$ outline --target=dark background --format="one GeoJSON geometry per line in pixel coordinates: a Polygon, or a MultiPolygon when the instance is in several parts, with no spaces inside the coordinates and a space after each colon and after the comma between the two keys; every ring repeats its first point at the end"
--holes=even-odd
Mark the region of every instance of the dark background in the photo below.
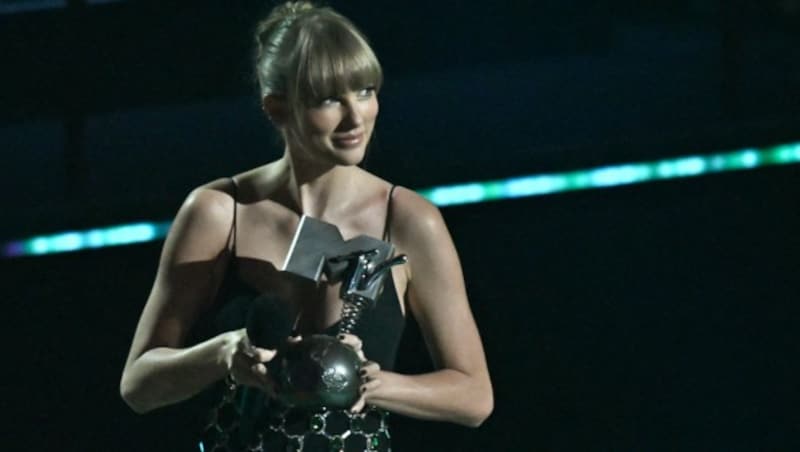
{"type": "MultiPolygon", "coordinates": [[[[473,309],[483,336],[495,388],[496,406],[492,417],[478,430],[395,417],[395,450],[792,450],[798,445],[800,269],[799,165],[617,188],[443,209],[461,255],[473,309]]],[[[800,140],[800,4],[797,0],[751,1],[564,1],[407,3],[354,1],[331,2],[366,31],[384,65],[387,80],[381,95],[381,117],[367,166],[382,177],[413,188],[764,145],[800,140]]],[[[255,166],[281,154],[273,133],[261,115],[250,69],[250,30],[269,4],[254,2],[125,2],[91,5],[76,1],[63,8],[0,14],[0,149],[3,159],[1,240],[128,221],[169,219],[193,186],[255,166]]],[[[132,414],[118,396],[118,380],[135,324],[152,282],[161,243],[2,261],[5,347],[2,404],[11,450],[181,450],[169,410],[143,417],[132,414]]],[[[399,364],[409,372],[426,369],[424,346],[410,321],[399,364]]]]}

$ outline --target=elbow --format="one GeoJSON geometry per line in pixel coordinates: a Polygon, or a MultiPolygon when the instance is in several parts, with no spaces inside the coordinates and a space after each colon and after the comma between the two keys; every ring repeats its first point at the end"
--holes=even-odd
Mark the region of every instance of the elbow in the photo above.
{"type": "Polygon", "coordinates": [[[123,376],[119,385],[120,395],[124,402],[137,414],[144,414],[150,411],[154,408],[147,403],[140,390],[137,390],[136,385],[131,382],[123,376]]]}
{"type": "Polygon", "coordinates": [[[144,414],[150,411],[145,405],[141,403],[134,397],[130,394],[125,393],[121,392],[122,399],[128,406],[133,411],[137,414],[144,414]]]}
{"type": "Polygon", "coordinates": [[[492,413],[494,408],[494,401],[491,389],[489,389],[486,393],[479,397],[474,401],[474,405],[471,409],[469,415],[465,421],[464,425],[474,428],[480,427],[492,413]]]}
{"type": "Polygon", "coordinates": [[[491,385],[488,381],[480,385],[482,386],[473,392],[473,396],[469,398],[469,404],[464,411],[463,416],[459,423],[467,427],[476,428],[481,426],[491,414],[494,409],[494,399],[491,385]]]}

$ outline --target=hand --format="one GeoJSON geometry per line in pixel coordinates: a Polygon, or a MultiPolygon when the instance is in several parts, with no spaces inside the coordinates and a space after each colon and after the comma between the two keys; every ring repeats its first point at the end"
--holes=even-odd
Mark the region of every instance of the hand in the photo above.
{"type": "Polygon", "coordinates": [[[276,351],[253,346],[248,338],[246,328],[237,330],[226,333],[222,354],[229,375],[236,383],[257,388],[271,394],[273,390],[273,383],[267,371],[266,363],[274,358],[276,351]]]}
{"type": "Polygon", "coordinates": [[[340,334],[338,337],[341,342],[352,347],[356,352],[361,360],[362,364],[359,374],[361,378],[362,383],[359,389],[360,393],[360,397],[351,408],[350,411],[354,413],[362,411],[366,405],[370,397],[381,384],[380,375],[380,367],[378,363],[372,361],[368,361],[363,353],[362,342],[357,336],[350,334],[340,334]]]}

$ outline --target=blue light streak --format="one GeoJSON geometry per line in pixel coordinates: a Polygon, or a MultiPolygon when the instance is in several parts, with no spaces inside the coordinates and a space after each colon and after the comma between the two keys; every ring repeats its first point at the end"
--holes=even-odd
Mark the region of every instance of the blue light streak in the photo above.
{"type": "MultiPolygon", "coordinates": [[[[572,191],[604,188],[663,180],[692,177],[721,172],[750,170],[766,166],[800,164],[800,142],[796,142],[758,149],[751,148],[706,155],[692,155],[655,161],[627,163],[558,173],[528,175],[499,180],[441,186],[418,190],[420,194],[434,204],[440,207],[544,195],[572,191]]],[[[68,231],[7,242],[2,247],[2,257],[32,256],[141,243],[164,239],[171,223],[163,222],[142,222],[97,228],[81,231],[68,231]]]]}

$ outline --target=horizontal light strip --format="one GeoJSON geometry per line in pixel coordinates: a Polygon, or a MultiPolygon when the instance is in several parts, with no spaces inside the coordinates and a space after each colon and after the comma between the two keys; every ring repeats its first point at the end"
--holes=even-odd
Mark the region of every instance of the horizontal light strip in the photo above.
{"type": "Polygon", "coordinates": [[[630,163],[566,172],[534,175],[498,180],[451,185],[419,190],[420,194],[439,206],[448,206],[533,196],[539,196],[563,192],[635,184],[663,180],[699,176],[714,173],[741,170],[748,170],[771,165],[783,165],[800,163],[800,142],[759,149],[751,148],[717,154],[688,156],[647,162],[630,163]]]}
{"type": "MultiPolygon", "coordinates": [[[[68,0],[0,0],[0,14],[28,13],[26,12],[68,8],[68,0]]],[[[124,0],[86,0],[87,5],[93,5],[113,3],[117,3],[124,0]]]]}
{"type": "Polygon", "coordinates": [[[67,0],[6,0],[1,2],[0,3],[0,14],[5,14],[18,13],[51,9],[58,9],[67,7],[67,0]]]}
{"type": "Polygon", "coordinates": [[[3,257],[11,257],[33,255],[40,255],[89,249],[148,242],[165,238],[171,222],[142,222],[80,231],[71,231],[48,235],[39,236],[27,239],[9,242],[3,246],[3,257]]]}
{"type": "MultiPolygon", "coordinates": [[[[751,148],[717,154],[688,156],[649,162],[631,163],[579,170],[568,172],[533,175],[499,180],[443,186],[419,190],[420,194],[439,207],[552,194],[563,192],[592,189],[687,177],[693,177],[714,173],[753,169],[766,166],[795,164],[800,162],[800,142],[758,149],[751,148]]],[[[164,239],[171,222],[141,222],[82,231],[73,231],[8,242],[2,248],[2,257],[39,255],[146,242],[164,239]]]]}

